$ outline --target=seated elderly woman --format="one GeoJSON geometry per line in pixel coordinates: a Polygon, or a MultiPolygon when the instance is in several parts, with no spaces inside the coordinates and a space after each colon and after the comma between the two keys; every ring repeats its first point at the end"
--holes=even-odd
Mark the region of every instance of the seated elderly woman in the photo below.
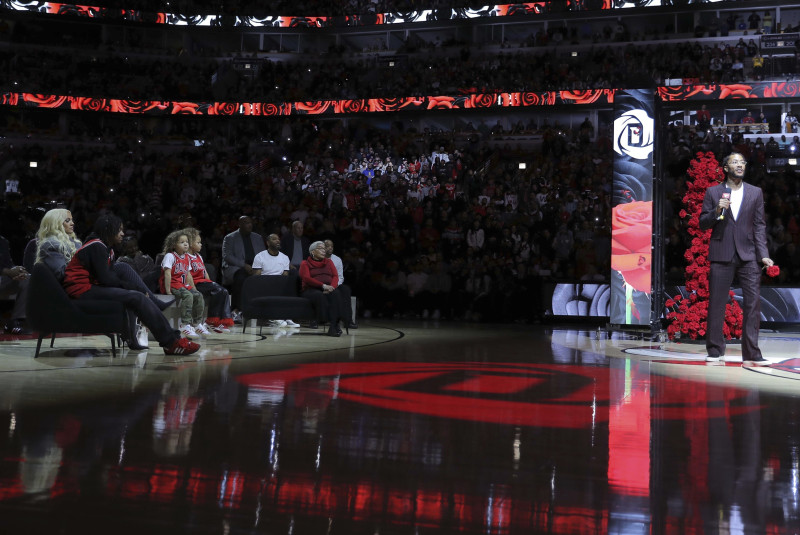
{"type": "Polygon", "coordinates": [[[316,241],[310,245],[309,250],[310,256],[305,260],[301,262],[299,273],[302,284],[302,296],[311,300],[319,318],[328,321],[330,326],[326,335],[336,337],[341,336],[342,332],[338,325],[339,320],[343,318],[344,305],[342,301],[343,294],[337,290],[339,279],[337,271],[332,261],[326,257],[326,250],[324,242],[316,241]]]}

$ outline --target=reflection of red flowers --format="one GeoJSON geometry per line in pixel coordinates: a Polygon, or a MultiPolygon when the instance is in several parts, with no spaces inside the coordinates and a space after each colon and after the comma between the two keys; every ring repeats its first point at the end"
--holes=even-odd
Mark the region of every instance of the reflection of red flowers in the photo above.
{"type": "Polygon", "coordinates": [[[215,102],[208,108],[208,115],[223,115],[228,116],[233,115],[238,113],[239,107],[239,103],[223,102],[215,102]]]}
{"type": "Polygon", "coordinates": [[[170,103],[159,101],[120,100],[115,99],[109,100],[110,107],[110,111],[122,113],[141,114],[155,109],[162,110],[168,109],[170,103]]]}
{"type": "Polygon", "coordinates": [[[566,91],[561,91],[560,96],[562,100],[572,102],[579,104],[586,104],[595,102],[604,94],[603,90],[597,89],[599,90],[588,90],[566,91]]]}
{"type": "Polygon", "coordinates": [[[638,291],[650,293],[651,289],[651,254],[652,232],[652,201],[637,201],[629,203],[618,205],[612,209],[612,268],[620,273],[628,284],[638,291]]]}
{"type": "Polygon", "coordinates": [[[501,106],[506,107],[516,107],[520,105],[520,93],[500,93],[500,102],[501,106]]]}
{"type": "Polygon", "coordinates": [[[467,97],[464,103],[464,107],[469,109],[474,108],[484,108],[493,106],[497,100],[497,96],[494,94],[472,94],[467,97]]]}
{"type": "Polygon", "coordinates": [[[334,101],[334,113],[355,113],[364,111],[368,110],[367,101],[362,99],[357,100],[342,100],[334,101]]]}
{"type": "Polygon", "coordinates": [[[56,95],[37,94],[23,93],[23,99],[25,103],[36,104],[42,108],[58,108],[67,101],[68,97],[56,95]]]}
{"type": "Polygon", "coordinates": [[[193,102],[172,102],[172,114],[199,114],[198,104],[193,102]]]}
{"type": "Polygon", "coordinates": [[[9,105],[14,106],[19,103],[19,93],[5,93],[0,96],[0,105],[9,105]]]}
{"type": "Polygon", "coordinates": [[[97,99],[89,97],[70,97],[71,105],[71,109],[75,110],[98,111],[108,111],[109,107],[105,99],[97,99]]]}
{"type": "Polygon", "coordinates": [[[427,98],[428,104],[426,109],[448,109],[453,107],[454,97],[448,96],[434,96],[427,98]]]}
{"type": "Polygon", "coordinates": [[[380,99],[369,99],[367,102],[368,110],[372,112],[376,112],[397,111],[400,107],[404,99],[398,98],[384,98],[380,99]]]}
{"type": "Polygon", "coordinates": [[[774,82],[764,89],[764,98],[791,97],[797,96],[800,92],[800,83],[796,82],[774,82]]]}
{"type": "Polygon", "coordinates": [[[776,277],[780,275],[780,270],[779,266],[775,265],[774,265],[766,267],[766,272],[767,276],[772,277],[776,277]]]}
{"type": "MultiPolygon", "coordinates": [[[[696,159],[691,161],[688,173],[691,180],[687,182],[687,191],[683,198],[686,209],[681,211],[681,216],[687,226],[687,232],[693,238],[684,255],[687,262],[685,273],[685,288],[689,295],[685,298],[677,296],[664,303],[668,310],[666,316],[671,322],[666,331],[671,339],[679,334],[692,339],[705,336],[709,291],[708,276],[710,270],[707,259],[711,230],[701,230],[699,226],[699,215],[702,210],[702,204],[707,188],[720,182],[723,177],[722,171],[713,154],[714,153],[698,153],[696,159]]],[[[742,309],[734,299],[732,290],[729,295],[730,299],[726,306],[723,334],[726,338],[739,337],[742,331],[742,309]]]]}
{"type": "Polygon", "coordinates": [[[752,86],[743,84],[732,84],[720,86],[720,92],[719,97],[720,99],[731,98],[745,98],[756,97],[756,95],[751,95],[752,86]]]}
{"type": "MultiPolygon", "coordinates": [[[[291,105],[287,103],[279,105],[271,103],[258,103],[252,104],[252,108],[249,110],[249,114],[255,115],[273,116],[282,115],[291,115],[291,105]]],[[[247,107],[244,114],[248,114],[247,107]]]]}
{"type": "Polygon", "coordinates": [[[331,105],[331,101],[323,100],[325,101],[313,101],[299,102],[295,103],[295,110],[300,113],[315,114],[320,114],[326,111],[329,106],[331,105]]]}

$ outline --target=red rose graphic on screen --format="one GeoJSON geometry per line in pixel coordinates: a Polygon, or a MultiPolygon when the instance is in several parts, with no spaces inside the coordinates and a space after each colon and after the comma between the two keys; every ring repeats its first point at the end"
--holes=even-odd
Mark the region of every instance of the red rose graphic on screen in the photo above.
{"type": "Polygon", "coordinates": [[[636,201],[630,203],[618,205],[612,209],[612,244],[611,267],[622,275],[626,283],[638,291],[650,293],[651,289],[651,254],[652,232],[652,201],[636,201]]]}

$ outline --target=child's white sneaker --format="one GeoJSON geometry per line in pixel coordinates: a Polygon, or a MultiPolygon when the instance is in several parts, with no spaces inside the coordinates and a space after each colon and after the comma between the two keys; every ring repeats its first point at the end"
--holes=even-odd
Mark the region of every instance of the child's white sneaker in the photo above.
{"type": "Polygon", "coordinates": [[[196,325],[195,328],[196,333],[202,335],[207,335],[211,334],[206,324],[201,322],[196,325]]]}
{"type": "Polygon", "coordinates": [[[200,336],[191,324],[184,324],[181,328],[181,332],[185,337],[192,338],[197,338],[200,336]]]}
{"type": "Polygon", "coordinates": [[[222,324],[218,324],[213,326],[212,325],[212,330],[216,333],[224,334],[232,332],[229,328],[222,324]]]}

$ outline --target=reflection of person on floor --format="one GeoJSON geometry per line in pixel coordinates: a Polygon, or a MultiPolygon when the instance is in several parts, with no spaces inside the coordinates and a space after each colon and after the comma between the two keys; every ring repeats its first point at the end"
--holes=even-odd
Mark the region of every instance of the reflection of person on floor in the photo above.
{"type": "Polygon", "coordinates": [[[761,270],[758,264],[759,260],[766,266],[773,266],[767,248],[763,193],[760,188],[744,182],[746,163],[744,156],[734,152],[724,158],[722,166],[726,177],[725,182],[708,188],[705,195],[700,220],[700,228],[712,229],[708,257],[710,263],[708,316],[706,346],[708,354],[707,360],[717,361],[724,357],[726,346],[724,329],[725,321],[725,310],[734,276],[738,277],[742,288],[743,302],[742,358],[746,364],[757,365],[770,364],[763,356],[758,346],[758,337],[760,321],[760,288],[761,270]]]}
{"type": "MultiPolygon", "coordinates": [[[[720,533],[729,533],[725,528],[735,525],[754,526],[763,526],[767,493],[762,489],[761,444],[761,416],[758,390],[750,390],[747,395],[741,415],[728,418],[708,416],[708,484],[710,507],[707,520],[712,525],[719,523],[720,533]]],[[[708,413],[719,411],[731,402],[725,399],[725,388],[708,385],[707,390],[708,413]]]]}

